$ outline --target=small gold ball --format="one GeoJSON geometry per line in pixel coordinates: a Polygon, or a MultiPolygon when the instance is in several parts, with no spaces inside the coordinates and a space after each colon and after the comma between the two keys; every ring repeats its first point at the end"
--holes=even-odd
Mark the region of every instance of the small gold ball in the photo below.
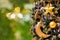
{"type": "Polygon", "coordinates": [[[56,26],[57,24],[53,21],[49,23],[50,28],[56,28],[56,26]]]}

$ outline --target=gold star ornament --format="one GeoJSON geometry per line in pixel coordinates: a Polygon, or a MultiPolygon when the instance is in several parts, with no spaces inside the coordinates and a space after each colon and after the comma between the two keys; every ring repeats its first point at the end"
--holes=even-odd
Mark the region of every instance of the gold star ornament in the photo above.
{"type": "Polygon", "coordinates": [[[44,9],[45,10],[47,11],[43,13],[45,14],[45,15],[49,13],[49,14],[54,15],[53,9],[55,8],[50,5],[52,4],[47,4],[46,8],[45,6],[44,9]]]}

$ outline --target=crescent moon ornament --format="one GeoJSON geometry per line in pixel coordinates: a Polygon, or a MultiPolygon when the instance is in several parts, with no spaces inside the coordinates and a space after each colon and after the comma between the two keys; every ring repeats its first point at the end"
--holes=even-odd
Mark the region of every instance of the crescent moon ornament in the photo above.
{"type": "Polygon", "coordinates": [[[44,34],[41,30],[41,22],[37,22],[39,23],[37,24],[35,30],[36,28],[36,34],[41,38],[47,38],[51,35],[44,34]]]}

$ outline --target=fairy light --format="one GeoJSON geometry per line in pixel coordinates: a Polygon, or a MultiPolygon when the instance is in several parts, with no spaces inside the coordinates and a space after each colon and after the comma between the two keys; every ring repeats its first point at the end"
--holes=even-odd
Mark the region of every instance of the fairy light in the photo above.
{"type": "Polygon", "coordinates": [[[15,14],[11,14],[10,18],[13,19],[17,16],[15,14]]]}

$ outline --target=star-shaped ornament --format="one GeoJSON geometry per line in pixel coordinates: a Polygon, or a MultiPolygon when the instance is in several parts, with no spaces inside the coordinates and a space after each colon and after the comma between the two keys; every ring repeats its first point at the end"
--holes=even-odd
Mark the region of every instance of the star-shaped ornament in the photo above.
{"type": "Polygon", "coordinates": [[[55,8],[53,7],[49,4],[48,3],[46,7],[44,7],[44,10],[46,10],[46,12],[44,12],[44,15],[48,14],[48,13],[52,15],[54,15],[53,9],[55,8]]]}

